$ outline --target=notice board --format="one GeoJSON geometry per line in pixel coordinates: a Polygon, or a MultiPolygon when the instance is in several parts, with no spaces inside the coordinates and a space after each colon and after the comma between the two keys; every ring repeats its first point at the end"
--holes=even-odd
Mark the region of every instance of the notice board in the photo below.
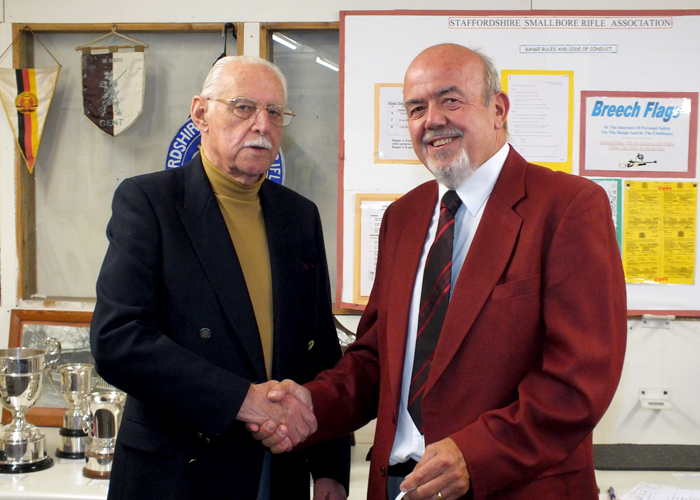
{"type": "MultiPolygon", "coordinates": [[[[464,44],[491,57],[500,73],[502,86],[511,98],[509,143],[531,162],[596,180],[608,190],[622,250],[625,236],[623,225],[630,211],[623,213],[626,191],[635,188],[636,198],[643,187],[667,191],[666,195],[684,194],[657,203],[672,216],[681,202],[686,204],[680,218],[687,227],[673,229],[684,240],[669,242],[663,231],[654,233],[661,245],[672,244],[676,255],[659,257],[667,271],[656,271],[627,286],[629,312],[664,312],[695,315],[700,312],[700,284],[698,280],[697,221],[697,111],[700,86],[700,10],[668,11],[341,11],[341,62],[337,304],[342,307],[362,309],[374,275],[368,268],[376,254],[376,230],[381,211],[399,196],[432,177],[411,151],[402,99],[402,86],[405,70],[416,55],[429,46],[444,42],[464,44]],[[678,259],[679,249],[688,250],[678,259]],[[686,205],[694,198],[692,210],[686,205]]],[[[651,266],[644,255],[626,267],[638,274],[651,266]]],[[[654,245],[634,245],[630,236],[631,248],[649,249],[654,245]]],[[[649,230],[637,232],[649,238],[649,230]]]]}

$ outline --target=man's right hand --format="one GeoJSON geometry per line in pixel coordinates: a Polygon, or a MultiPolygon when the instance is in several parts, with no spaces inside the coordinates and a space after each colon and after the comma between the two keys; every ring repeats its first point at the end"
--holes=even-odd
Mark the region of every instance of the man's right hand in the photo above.
{"type": "Polygon", "coordinates": [[[275,453],[291,450],[292,447],[302,442],[317,429],[317,423],[313,413],[310,394],[305,389],[291,381],[285,381],[281,383],[270,381],[265,383],[251,386],[236,418],[246,423],[249,430],[275,453]]]}
{"type": "MultiPolygon", "coordinates": [[[[299,442],[294,442],[293,435],[296,431],[291,428],[293,424],[285,425],[280,425],[272,419],[261,424],[254,422],[249,422],[246,426],[255,439],[259,440],[275,454],[291,450],[299,442]]],[[[287,379],[279,383],[269,383],[263,384],[268,390],[267,397],[271,403],[282,405],[286,411],[290,411],[298,405],[304,406],[311,411],[313,410],[311,395],[308,390],[292,381],[287,379]]],[[[304,439],[316,430],[317,424],[315,418],[313,429],[304,439]]]]}

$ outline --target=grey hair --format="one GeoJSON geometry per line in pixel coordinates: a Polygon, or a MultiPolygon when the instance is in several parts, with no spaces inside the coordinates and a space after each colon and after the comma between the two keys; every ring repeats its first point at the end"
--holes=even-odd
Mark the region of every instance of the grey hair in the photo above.
{"type": "Polygon", "coordinates": [[[273,70],[279,79],[283,89],[285,105],[287,101],[287,82],[285,77],[277,65],[256,56],[246,55],[241,56],[227,56],[220,59],[214,64],[204,82],[200,95],[210,98],[218,97],[222,90],[221,76],[225,68],[232,64],[236,64],[242,66],[250,66],[265,67],[273,70]]]}
{"type": "MultiPolygon", "coordinates": [[[[482,99],[485,106],[489,107],[492,96],[501,90],[499,74],[492,59],[484,54],[479,50],[473,50],[481,59],[484,69],[483,80],[482,99]]],[[[504,131],[508,137],[508,124],[506,120],[504,123],[504,131]]]]}
{"type": "Polygon", "coordinates": [[[482,98],[485,105],[488,106],[493,95],[501,90],[500,83],[499,74],[492,59],[478,50],[473,50],[481,59],[484,69],[484,73],[483,78],[484,86],[482,90],[482,98]]]}

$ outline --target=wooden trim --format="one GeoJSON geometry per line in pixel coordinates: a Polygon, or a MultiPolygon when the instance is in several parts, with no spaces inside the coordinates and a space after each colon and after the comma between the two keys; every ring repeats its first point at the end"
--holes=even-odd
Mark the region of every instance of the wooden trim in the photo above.
{"type": "Polygon", "coordinates": [[[340,23],[338,22],[302,22],[298,23],[292,22],[269,22],[265,23],[261,23],[261,27],[264,24],[266,28],[271,31],[288,30],[322,30],[339,29],[340,23]]]}
{"type": "Polygon", "coordinates": [[[267,28],[270,23],[260,23],[260,56],[268,61],[273,62],[273,46],[272,35],[275,30],[267,28]]]}
{"type": "MultiPolygon", "coordinates": [[[[44,427],[63,427],[63,414],[65,413],[65,409],[34,407],[28,410],[26,414],[26,421],[37,426],[44,427]]],[[[12,419],[11,413],[7,410],[3,408],[2,411],[2,424],[6,425],[10,423],[12,419]]]]}
{"type": "Polygon", "coordinates": [[[352,309],[342,308],[336,307],[334,306],[332,310],[333,314],[336,315],[349,315],[358,316],[362,315],[363,311],[362,310],[352,309]]]}
{"type": "Polygon", "coordinates": [[[183,32],[221,32],[223,27],[224,23],[30,23],[28,24],[16,23],[12,26],[21,30],[26,27],[35,32],[91,32],[110,31],[114,26],[119,31],[142,31],[183,32]]]}
{"type": "Polygon", "coordinates": [[[244,31],[244,22],[237,22],[236,25],[237,55],[244,55],[244,38],[245,40],[244,31]]]}
{"type": "MultiPolygon", "coordinates": [[[[92,316],[92,312],[86,311],[67,311],[45,310],[13,309],[11,313],[9,342],[7,347],[22,347],[23,323],[75,326],[89,326],[92,316]]],[[[32,407],[26,414],[26,420],[35,425],[42,426],[61,427],[63,423],[63,416],[65,412],[65,408],[32,407]]],[[[3,408],[2,415],[2,423],[7,425],[11,420],[11,413],[3,408]]]]}
{"type": "Polygon", "coordinates": [[[37,279],[35,262],[37,257],[36,238],[36,218],[35,214],[36,198],[35,179],[34,175],[29,173],[27,166],[22,157],[17,145],[15,145],[15,177],[16,199],[16,221],[17,249],[19,269],[18,278],[18,298],[27,299],[37,292],[37,279]]]}
{"type": "Polygon", "coordinates": [[[77,325],[90,324],[93,312],[89,311],[68,311],[28,309],[11,309],[11,315],[10,326],[9,347],[19,347],[21,342],[21,326],[26,322],[41,324],[56,324],[73,326],[77,325]]]}
{"type": "MultiPolygon", "coordinates": [[[[36,266],[31,264],[36,262],[36,230],[35,207],[35,188],[34,175],[29,173],[27,166],[22,157],[19,147],[15,140],[15,173],[16,233],[18,264],[18,283],[17,298],[28,298],[37,291],[36,266]]],[[[18,68],[34,67],[34,47],[32,34],[27,31],[22,32],[23,25],[13,24],[13,39],[17,40],[13,47],[13,67],[18,68]]]]}
{"type": "Polygon", "coordinates": [[[659,315],[668,315],[675,316],[676,319],[681,318],[700,318],[700,311],[694,310],[628,310],[627,313],[628,318],[635,317],[641,317],[646,314],[659,315]]]}

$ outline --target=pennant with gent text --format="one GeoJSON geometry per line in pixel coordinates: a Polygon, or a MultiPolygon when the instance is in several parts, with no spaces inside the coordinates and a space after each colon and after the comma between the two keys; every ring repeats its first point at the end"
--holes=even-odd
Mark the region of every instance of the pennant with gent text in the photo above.
{"type": "Polygon", "coordinates": [[[133,52],[111,52],[99,54],[82,54],[83,107],[85,116],[105,133],[112,136],[116,136],[128,129],[139,117],[142,113],[145,89],[145,55],[142,50],[133,52]]]}
{"type": "Polygon", "coordinates": [[[34,167],[43,130],[58,78],[60,66],[55,67],[17,69],[7,68],[0,68],[0,97],[22,155],[31,174],[34,167]]]}

